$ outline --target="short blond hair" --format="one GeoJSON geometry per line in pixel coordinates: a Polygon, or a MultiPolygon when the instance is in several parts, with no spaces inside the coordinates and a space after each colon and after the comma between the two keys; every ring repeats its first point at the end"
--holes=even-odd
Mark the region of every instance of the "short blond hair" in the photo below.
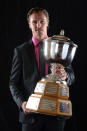
{"type": "Polygon", "coordinates": [[[34,13],[39,13],[40,12],[44,13],[47,19],[48,19],[48,24],[49,22],[49,15],[47,10],[42,8],[36,7],[35,8],[31,8],[28,12],[27,15],[27,19],[28,23],[29,21],[30,16],[34,13]]]}

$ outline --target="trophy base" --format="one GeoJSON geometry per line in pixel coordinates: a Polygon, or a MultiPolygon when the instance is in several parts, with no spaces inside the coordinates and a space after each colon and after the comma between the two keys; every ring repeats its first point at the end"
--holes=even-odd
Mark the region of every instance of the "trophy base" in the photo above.
{"type": "Polygon", "coordinates": [[[62,99],[67,99],[68,101],[69,95],[69,86],[68,88],[67,84],[63,83],[65,84],[61,83],[56,82],[58,83],[51,81],[44,81],[42,80],[38,82],[35,88],[34,93],[37,94],[45,96],[54,97],[62,99]]]}
{"type": "Polygon", "coordinates": [[[65,100],[52,97],[45,96],[41,95],[33,94],[29,97],[26,107],[26,109],[31,111],[32,112],[38,112],[42,114],[46,114],[56,116],[68,117],[72,116],[72,104],[69,100],[65,100]]]}
{"type": "Polygon", "coordinates": [[[43,114],[57,116],[68,117],[72,116],[72,105],[71,101],[68,100],[69,96],[69,88],[66,83],[62,83],[57,81],[58,82],[52,81],[50,81],[45,79],[40,81],[39,81],[36,86],[34,91],[34,95],[33,93],[29,98],[27,102],[26,109],[31,111],[32,112],[37,112],[43,114]]]}

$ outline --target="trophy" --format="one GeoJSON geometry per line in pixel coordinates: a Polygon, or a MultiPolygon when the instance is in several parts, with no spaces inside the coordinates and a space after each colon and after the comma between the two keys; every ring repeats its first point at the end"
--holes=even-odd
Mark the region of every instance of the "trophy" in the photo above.
{"type": "Polygon", "coordinates": [[[66,81],[62,81],[60,77],[55,73],[58,68],[60,68],[60,63],[64,67],[68,66],[72,61],[76,52],[77,46],[76,44],[67,37],[64,36],[64,30],[61,30],[60,34],[59,35],[55,35],[49,38],[44,40],[43,43],[43,50],[42,52],[44,56],[45,60],[49,65],[50,63],[51,74],[49,74],[45,77],[40,80],[37,84],[34,91],[34,95],[33,93],[29,98],[27,103],[26,108],[27,109],[33,112],[38,112],[44,114],[58,116],[67,117],[72,116],[72,104],[70,100],[69,99],[69,88],[66,81]]]}

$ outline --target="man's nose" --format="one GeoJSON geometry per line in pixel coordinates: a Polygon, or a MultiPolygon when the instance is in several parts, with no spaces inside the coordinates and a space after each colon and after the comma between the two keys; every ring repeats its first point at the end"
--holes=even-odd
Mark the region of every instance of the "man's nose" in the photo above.
{"type": "Polygon", "coordinates": [[[37,22],[37,27],[40,28],[41,27],[41,23],[39,22],[37,22]]]}

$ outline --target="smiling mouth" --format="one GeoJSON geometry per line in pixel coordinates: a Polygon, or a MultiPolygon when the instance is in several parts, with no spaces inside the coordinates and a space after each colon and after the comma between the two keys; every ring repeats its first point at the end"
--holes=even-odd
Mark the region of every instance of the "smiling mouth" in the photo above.
{"type": "Polygon", "coordinates": [[[44,31],[41,29],[38,29],[34,30],[39,32],[40,31],[44,31]]]}
{"type": "Polygon", "coordinates": [[[36,32],[42,32],[42,30],[36,30],[36,32]]]}
{"type": "Polygon", "coordinates": [[[42,30],[38,30],[39,31],[35,31],[37,32],[35,33],[42,34],[43,31],[42,30]]]}

